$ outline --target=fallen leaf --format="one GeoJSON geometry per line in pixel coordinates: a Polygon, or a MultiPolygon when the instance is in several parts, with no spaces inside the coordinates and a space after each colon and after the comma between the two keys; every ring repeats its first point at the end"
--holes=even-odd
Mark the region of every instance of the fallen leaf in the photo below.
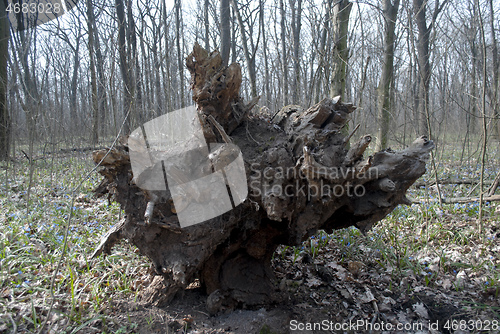
{"type": "Polygon", "coordinates": [[[375,300],[375,298],[372,293],[368,288],[363,296],[359,298],[362,303],[369,303],[375,300]]]}
{"type": "Polygon", "coordinates": [[[336,275],[340,280],[344,280],[346,276],[347,272],[347,270],[341,266],[334,262],[330,262],[326,264],[326,266],[331,268],[334,269],[336,275]]]}
{"type": "Polygon", "coordinates": [[[429,316],[427,310],[424,305],[423,303],[417,303],[412,305],[413,311],[420,317],[424,319],[429,319],[429,316]]]}
{"type": "Polygon", "coordinates": [[[349,261],[348,264],[348,268],[349,272],[355,276],[359,275],[361,268],[365,265],[361,262],[357,261],[349,261]]]}
{"type": "Polygon", "coordinates": [[[316,287],[321,285],[322,283],[322,281],[314,277],[312,278],[308,278],[306,282],[306,285],[309,287],[316,287]]]}

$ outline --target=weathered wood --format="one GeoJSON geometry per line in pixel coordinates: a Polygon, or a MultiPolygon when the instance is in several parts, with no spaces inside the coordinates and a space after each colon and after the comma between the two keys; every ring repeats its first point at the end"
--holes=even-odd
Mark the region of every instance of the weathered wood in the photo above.
{"type": "MultiPolygon", "coordinates": [[[[109,239],[103,241],[98,251],[109,252],[114,243],[121,238],[127,239],[149,258],[161,280],[156,279],[148,292],[147,300],[159,304],[169,301],[176,293],[198,278],[208,295],[207,306],[211,313],[225,308],[248,307],[270,303],[281,299],[275,289],[274,275],[270,265],[272,256],[278,245],[298,245],[320,229],[329,231],[354,225],[364,232],[400,204],[409,202],[405,195],[406,191],[425,171],[425,163],[434,144],[422,136],[406,149],[398,152],[386,150],[365,158],[363,154],[370,141],[370,137],[365,136],[349,150],[341,130],[355,108],[337,98],[324,100],[305,111],[300,106],[286,106],[271,119],[248,113],[255,101],[245,105],[238,93],[241,82],[241,72],[238,64],[224,67],[217,51],[210,53],[196,45],[186,60],[192,77],[193,100],[197,103],[199,119],[207,142],[227,143],[211,154],[215,164],[224,157],[231,156],[232,143],[238,146],[244,158],[249,197],[231,211],[203,223],[180,228],[178,214],[183,208],[174,205],[170,191],[149,191],[141,189],[134,183],[126,145],[113,149],[100,172],[105,178],[96,191],[100,194],[111,193],[125,211],[124,223],[113,230],[109,239]]],[[[96,164],[105,156],[104,150],[94,153],[96,164]]]]}

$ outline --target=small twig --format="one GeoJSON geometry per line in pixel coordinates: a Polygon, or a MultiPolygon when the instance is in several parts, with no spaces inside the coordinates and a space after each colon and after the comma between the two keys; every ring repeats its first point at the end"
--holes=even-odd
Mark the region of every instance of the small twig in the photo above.
{"type": "Polygon", "coordinates": [[[15,334],[16,334],[17,330],[17,326],[15,322],[10,314],[7,314],[7,315],[13,326],[12,332],[10,333],[15,334]]]}
{"type": "Polygon", "coordinates": [[[488,190],[487,196],[493,196],[495,192],[499,185],[500,181],[500,171],[496,176],[493,183],[489,189],[488,190]]]}
{"type": "Polygon", "coordinates": [[[212,115],[208,115],[207,119],[208,119],[211,124],[216,128],[226,143],[232,143],[232,140],[227,134],[223,128],[215,119],[212,115]]]}
{"type": "MultiPolygon", "coordinates": [[[[376,321],[379,315],[379,309],[377,304],[375,300],[373,300],[372,303],[372,305],[374,309],[375,313],[371,321],[371,328],[373,328],[376,321]]],[[[370,329],[369,333],[372,333],[372,329],[370,329]]]]}
{"type": "Polygon", "coordinates": [[[195,311],[207,316],[207,317],[211,317],[210,316],[209,314],[199,310],[195,310],[195,311]]]}
{"type": "Polygon", "coordinates": [[[261,143],[254,139],[250,132],[248,128],[248,122],[246,122],[246,132],[248,137],[254,141],[257,145],[261,145],[261,143]]]}
{"type": "Polygon", "coordinates": [[[358,129],[359,129],[360,125],[359,122],[357,125],[351,132],[344,140],[344,144],[348,143],[351,138],[358,129]]]}
{"type": "Polygon", "coordinates": [[[23,150],[21,150],[21,151],[29,162],[33,161],[32,160],[32,158],[30,158],[30,156],[23,150]]]}

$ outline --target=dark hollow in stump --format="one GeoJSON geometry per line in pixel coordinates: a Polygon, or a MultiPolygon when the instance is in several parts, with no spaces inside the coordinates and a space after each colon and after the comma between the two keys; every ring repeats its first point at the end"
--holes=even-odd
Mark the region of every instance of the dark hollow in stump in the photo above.
{"type": "MultiPolygon", "coordinates": [[[[365,232],[400,204],[410,204],[404,193],[425,171],[425,163],[434,144],[424,137],[419,138],[409,147],[401,151],[384,150],[368,157],[362,156],[373,138],[366,136],[349,145],[353,133],[346,137],[341,130],[356,107],[337,98],[323,100],[306,110],[294,105],[286,106],[272,117],[249,112],[258,100],[245,104],[239,95],[242,71],[237,63],[224,68],[219,52],[208,52],[196,44],[186,63],[191,75],[193,97],[207,143],[216,142],[231,142],[239,147],[244,159],[249,192],[246,200],[231,211],[203,223],[181,228],[169,190],[163,191],[149,191],[141,189],[134,183],[127,144],[123,142],[106,155],[107,150],[95,151],[92,159],[103,166],[100,172],[105,178],[95,192],[99,195],[107,194],[121,204],[125,217],[105,235],[94,254],[109,253],[114,244],[121,239],[126,238],[151,260],[158,275],[145,293],[146,300],[156,304],[168,303],[177,292],[185,288],[197,278],[208,295],[207,308],[211,312],[238,307],[251,307],[271,303],[279,300],[270,259],[278,245],[298,245],[321,229],[329,233],[333,230],[354,226],[365,232]]],[[[217,153],[224,154],[224,147],[217,153]]]]}

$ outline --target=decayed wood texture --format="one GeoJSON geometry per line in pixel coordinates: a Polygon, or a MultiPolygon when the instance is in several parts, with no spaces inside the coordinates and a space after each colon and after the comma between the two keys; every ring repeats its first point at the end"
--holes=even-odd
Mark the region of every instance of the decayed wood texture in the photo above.
{"type": "Polygon", "coordinates": [[[239,65],[223,66],[218,52],[209,53],[197,44],[187,59],[187,66],[192,76],[193,99],[197,105],[199,117],[207,142],[232,142],[241,149],[244,159],[249,192],[247,199],[231,211],[203,223],[183,228],[179,226],[177,215],[169,191],[152,193],[138,188],[132,180],[132,173],[126,144],[116,147],[105,157],[105,151],[94,152],[95,163],[102,160],[104,180],[95,193],[112,195],[125,211],[125,217],[104,238],[94,255],[110,251],[116,241],[126,238],[151,260],[158,275],[146,294],[147,300],[160,304],[169,301],[176,293],[198,278],[208,294],[207,307],[211,313],[225,308],[244,307],[265,304],[278,300],[270,264],[272,255],[278,245],[298,245],[321,228],[327,231],[353,226],[365,231],[400,204],[408,203],[404,193],[425,171],[425,163],[434,144],[424,137],[417,139],[410,147],[398,152],[386,150],[364,158],[364,152],[371,141],[371,136],[364,136],[347,148],[346,138],[341,131],[355,107],[337,99],[325,99],[305,111],[299,106],[286,106],[271,119],[249,112],[256,100],[245,105],[239,95],[241,73],[239,65]]]}

